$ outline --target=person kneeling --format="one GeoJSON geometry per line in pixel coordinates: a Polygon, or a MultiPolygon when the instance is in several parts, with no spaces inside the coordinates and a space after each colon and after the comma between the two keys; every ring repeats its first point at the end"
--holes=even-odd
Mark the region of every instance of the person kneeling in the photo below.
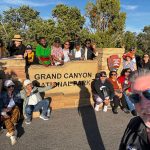
{"type": "Polygon", "coordinates": [[[32,117],[32,113],[33,111],[37,111],[42,110],[42,112],[40,116],[40,118],[44,120],[48,120],[49,118],[48,119],[47,114],[49,107],[49,101],[50,100],[46,99],[43,100],[40,94],[41,93],[51,89],[56,85],[53,83],[52,82],[51,86],[43,87],[37,87],[33,86],[32,82],[28,79],[24,81],[24,88],[21,92],[21,98],[24,100],[23,111],[25,118],[26,118],[25,121],[26,124],[30,124],[31,122],[32,117]]]}

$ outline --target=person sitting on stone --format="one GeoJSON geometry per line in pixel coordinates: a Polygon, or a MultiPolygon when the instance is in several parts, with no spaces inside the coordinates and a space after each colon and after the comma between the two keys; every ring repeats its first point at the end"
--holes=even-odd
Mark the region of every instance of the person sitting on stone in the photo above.
{"type": "Polygon", "coordinates": [[[25,51],[25,45],[22,44],[23,39],[22,39],[20,35],[15,35],[13,39],[12,40],[12,41],[8,46],[7,48],[10,55],[10,57],[23,58],[25,51]]]}
{"type": "Polygon", "coordinates": [[[63,65],[64,63],[64,56],[63,51],[61,45],[61,41],[59,37],[56,37],[54,41],[54,43],[52,47],[52,56],[54,64],[54,65],[58,66],[59,65],[63,65]]]}
{"type": "Polygon", "coordinates": [[[55,83],[51,83],[51,86],[43,87],[37,87],[33,86],[32,82],[30,80],[26,79],[23,84],[24,85],[24,89],[20,92],[21,96],[22,99],[24,100],[23,105],[23,112],[25,119],[26,117],[25,122],[26,124],[30,124],[31,122],[32,117],[32,113],[33,111],[37,111],[42,110],[42,112],[40,116],[41,119],[45,120],[49,120],[48,116],[47,118],[47,114],[49,107],[49,100],[47,99],[42,99],[41,95],[39,94],[41,93],[51,89],[54,87],[55,87],[55,83]]]}
{"type": "Polygon", "coordinates": [[[93,98],[95,102],[95,111],[99,111],[100,104],[104,104],[103,111],[106,112],[107,112],[107,107],[110,102],[112,99],[114,95],[114,91],[113,86],[107,79],[106,72],[104,71],[101,72],[96,74],[94,81],[91,83],[92,93],[93,98]]]}
{"type": "Polygon", "coordinates": [[[6,89],[6,91],[4,91],[1,93],[2,107],[1,114],[3,118],[3,120],[7,130],[7,132],[6,136],[11,138],[11,144],[13,145],[17,142],[16,137],[15,129],[15,125],[18,121],[20,117],[20,112],[19,103],[21,103],[21,98],[19,92],[15,91],[15,84],[11,81],[13,80],[7,80],[4,82],[4,86],[6,89]]]}
{"type": "Polygon", "coordinates": [[[121,84],[118,82],[117,77],[117,72],[115,71],[110,71],[108,80],[112,83],[114,89],[114,93],[113,102],[112,110],[114,114],[118,114],[118,113],[117,109],[120,104],[121,109],[126,113],[130,113],[129,112],[127,109],[127,103],[126,103],[124,95],[121,93],[123,92],[121,84]]]}
{"type": "Polygon", "coordinates": [[[85,58],[85,52],[83,48],[82,49],[81,45],[79,41],[76,41],[75,44],[75,48],[71,51],[71,55],[70,56],[71,60],[84,60],[85,58]]]}
{"type": "Polygon", "coordinates": [[[36,48],[36,56],[38,59],[40,64],[46,66],[47,67],[52,64],[51,52],[51,48],[50,47],[47,43],[45,37],[40,37],[39,39],[39,43],[36,48]]]}

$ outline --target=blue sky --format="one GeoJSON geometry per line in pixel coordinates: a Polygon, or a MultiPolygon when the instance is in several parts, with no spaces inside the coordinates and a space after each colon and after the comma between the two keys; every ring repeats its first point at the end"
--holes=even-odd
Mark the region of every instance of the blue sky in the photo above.
{"type": "MultiPolygon", "coordinates": [[[[139,33],[143,28],[146,25],[150,25],[150,0],[121,0],[121,11],[123,11],[127,13],[126,26],[126,30],[139,33]]],[[[82,14],[85,15],[85,7],[88,0],[0,0],[0,13],[4,10],[10,9],[8,8],[11,7],[18,7],[21,5],[29,5],[29,6],[34,8],[40,12],[41,17],[47,19],[51,17],[51,10],[58,4],[62,3],[70,6],[74,6],[78,7],[81,11],[82,14]]]]}

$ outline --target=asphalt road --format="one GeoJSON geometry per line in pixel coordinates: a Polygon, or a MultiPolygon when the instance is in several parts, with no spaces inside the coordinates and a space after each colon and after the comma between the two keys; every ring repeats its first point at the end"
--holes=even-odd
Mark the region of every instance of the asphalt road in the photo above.
{"type": "Polygon", "coordinates": [[[95,113],[92,107],[84,107],[80,109],[68,109],[56,110],[52,112],[51,116],[49,121],[44,121],[38,118],[33,120],[31,124],[27,126],[24,122],[22,125],[23,126],[18,128],[19,132],[17,145],[11,146],[10,139],[5,136],[6,130],[0,135],[0,150],[91,150],[89,149],[96,150],[117,150],[119,146],[120,141],[124,131],[128,123],[132,116],[131,114],[126,114],[119,109],[119,114],[115,115],[109,110],[105,113],[101,111],[95,113]]]}

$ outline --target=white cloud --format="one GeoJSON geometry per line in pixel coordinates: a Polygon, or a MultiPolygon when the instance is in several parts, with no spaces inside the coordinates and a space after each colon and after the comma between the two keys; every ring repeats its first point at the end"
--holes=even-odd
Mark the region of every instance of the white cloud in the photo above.
{"type": "Polygon", "coordinates": [[[62,0],[42,0],[44,1],[38,0],[40,1],[36,0],[31,0],[33,1],[29,0],[2,0],[1,3],[6,4],[14,5],[18,6],[23,5],[28,5],[32,7],[40,7],[45,6],[58,4],[63,3],[62,0]]]}
{"type": "Polygon", "coordinates": [[[128,10],[135,10],[139,7],[136,5],[121,5],[122,8],[128,10]]]}

